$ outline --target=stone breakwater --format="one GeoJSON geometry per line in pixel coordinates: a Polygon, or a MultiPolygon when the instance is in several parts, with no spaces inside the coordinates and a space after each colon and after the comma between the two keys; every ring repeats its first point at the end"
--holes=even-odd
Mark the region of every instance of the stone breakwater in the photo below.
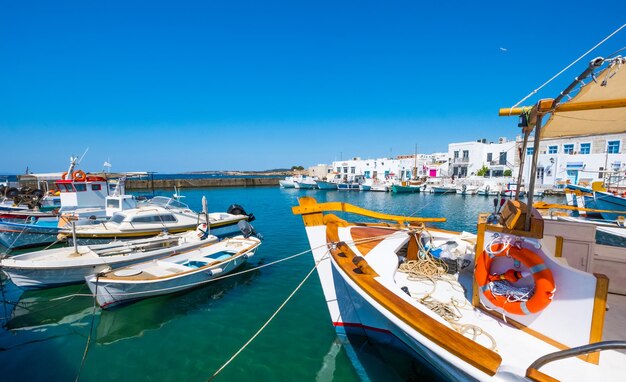
{"type": "Polygon", "coordinates": [[[209,178],[207,179],[166,179],[144,180],[130,179],[126,181],[126,188],[130,190],[135,189],[168,188],[172,188],[176,187],[183,188],[208,188],[231,187],[263,187],[278,186],[280,178],[209,178]]]}

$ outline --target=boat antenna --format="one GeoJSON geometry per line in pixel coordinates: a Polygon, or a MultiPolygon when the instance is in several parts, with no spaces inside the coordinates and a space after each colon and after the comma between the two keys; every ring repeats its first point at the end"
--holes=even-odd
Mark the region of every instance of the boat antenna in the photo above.
{"type": "Polygon", "coordinates": [[[81,164],[79,163],[82,162],[82,161],[89,149],[89,147],[87,147],[83,154],[78,161],[77,164],[81,164]]]}
{"type": "Polygon", "coordinates": [[[511,109],[519,106],[523,102],[529,98],[534,95],[540,90],[551,82],[567,70],[594,50],[612,37],[624,28],[626,27],[626,24],[625,23],[605,38],[597,44],[567,66],[551,78],[536,89],[534,90],[525,97],[515,104],[511,109]]]}

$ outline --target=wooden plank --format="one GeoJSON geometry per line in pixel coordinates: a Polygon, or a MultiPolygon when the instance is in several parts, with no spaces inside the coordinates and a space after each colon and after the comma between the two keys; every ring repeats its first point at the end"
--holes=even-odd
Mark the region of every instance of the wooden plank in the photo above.
{"type": "Polygon", "coordinates": [[[349,230],[356,246],[360,253],[365,256],[368,253],[388,236],[398,230],[388,228],[366,227],[354,227],[349,230]]]}
{"type": "MultiPolygon", "coordinates": [[[[342,271],[367,294],[395,316],[437,345],[464,361],[489,375],[494,375],[502,361],[500,355],[480,345],[445,325],[432,318],[384,287],[373,278],[377,276],[373,270],[364,272],[360,269],[356,270],[353,260],[356,256],[352,250],[346,245],[342,245],[331,251],[332,258],[342,271]]],[[[327,242],[339,242],[338,228],[337,224],[329,223],[327,227],[327,242]]]]}
{"type": "Polygon", "coordinates": [[[538,370],[533,368],[529,368],[526,372],[526,378],[536,382],[559,382],[559,380],[545,374],[538,370]]]}
{"type": "MultiPolygon", "coordinates": [[[[486,221],[486,215],[483,220],[479,216],[479,222],[477,226],[477,241],[475,249],[475,255],[474,264],[478,264],[478,258],[484,249],[484,238],[486,226],[486,223],[480,221],[482,220],[486,221]]],[[[472,305],[475,307],[479,307],[481,306],[479,294],[479,288],[475,277],[473,277],[473,282],[472,305]]]]}
{"type": "Polygon", "coordinates": [[[556,240],[555,251],[554,256],[558,258],[562,257],[563,249],[563,237],[561,236],[555,236],[556,240]]]}
{"type": "MultiPolygon", "coordinates": [[[[606,311],[606,303],[608,294],[609,282],[608,277],[602,274],[593,274],[596,278],[596,287],[592,317],[589,343],[599,342],[602,341],[602,336],[606,311]]],[[[594,364],[599,364],[600,352],[594,352],[587,355],[587,361],[594,364]]]]}
{"type": "MultiPolygon", "coordinates": [[[[318,226],[323,225],[323,215],[320,210],[319,212],[306,214],[302,216],[305,227],[318,226]]],[[[301,207],[305,207],[312,206],[317,204],[317,202],[313,197],[303,197],[298,199],[299,203],[301,207]]],[[[297,207],[292,207],[295,208],[297,207]]]]}

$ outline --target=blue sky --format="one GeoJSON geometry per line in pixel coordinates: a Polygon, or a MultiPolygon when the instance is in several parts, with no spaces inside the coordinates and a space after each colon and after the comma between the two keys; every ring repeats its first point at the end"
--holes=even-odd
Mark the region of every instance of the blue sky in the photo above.
{"type": "MultiPolygon", "coordinates": [[[[252,170],[315,164],[353,156],[370,157],[412,153],[416,143],[420,152],[445,151],[449,142],[517,135],[516,119],[497,117],[498,107],[510,106],[626,22],[626,1],[604,1],[595,8],[587,2],[561,1],[494,2],[342,1],[106,1],[49,1],[41,2],[0,0],[0,130],[2,134],[0,173],[21,173],[28,165],[33,172],[62,171],[67,167],[68,157],[90,148],[81,167],[96,172],[109,157],[114,171],[139,170],[166,172],[237,169],[252,170]]],[[[626,28],[539,94],[552,98],[581,71],[592,57],[609,54],[626,45],[626,28]]]]}

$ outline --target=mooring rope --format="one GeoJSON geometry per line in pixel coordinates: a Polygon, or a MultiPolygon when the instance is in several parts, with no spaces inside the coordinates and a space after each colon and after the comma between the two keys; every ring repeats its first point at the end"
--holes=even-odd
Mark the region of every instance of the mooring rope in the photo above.
{"type": "MultiPolygon", "coordinates": [[[[74,382],[79,382],[80,375],[84,366],[88,352],[91,340],[95,318],[97,306],[97,299],[94,295],[93,302],[93,306],[92,310],[90,327],[88,336],[86,344],[81,362],[74,382]]],[[[96,289],[97,289],[99,278],[99,276],[96,276],[96,289]]]]}
{"type": "Polygon", "coordinates": [[[328,250],[324,256],[317,262],[304,278],[269,318],[250,339],[221,366],[207,381],[211,381],[235,359],[241,352],[245,350],[248,345],[265,329],[274,318],[284,307],[290,300],[295,294],[304,284],[317,268],[320,263],[325,260],[329,258],[328,255],[331,252],[328,250]]]}

